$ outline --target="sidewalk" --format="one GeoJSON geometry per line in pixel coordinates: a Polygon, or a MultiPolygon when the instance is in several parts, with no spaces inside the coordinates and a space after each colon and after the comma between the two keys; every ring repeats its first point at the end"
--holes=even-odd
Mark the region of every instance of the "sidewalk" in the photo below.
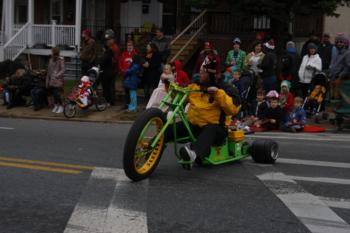
{"type": "Polygon", "coordinates": [[[86,113],[78,109],[77,115],[73,118],[68,119],[62,114],[51,113],[51,108],[45,108],[38,111],[33,111],[32,107],[15,107],[11,109],[7,110],[5,106],[0,106],[0,117],[7,118],[19,118],[30,119],[53,120],[59,120],[83,122],[90,122],[113,123],[132,123],[143,110],[144,106],[139,106],[138,113],[130,113],[122,110],[120,105],[118,106],[111,106],[106,110],[102,112],[97,111],[93,106],[86,113]]]}

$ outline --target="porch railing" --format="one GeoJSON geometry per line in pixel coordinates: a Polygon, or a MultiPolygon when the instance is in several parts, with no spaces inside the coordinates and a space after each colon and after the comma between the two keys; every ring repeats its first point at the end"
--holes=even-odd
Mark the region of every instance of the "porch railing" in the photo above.
{"type": "Polygon", "coordinates": [[[0,51],[0,60],[8,60],[6,59],[14,60],[25,50],[28,44],[28,31],[31,23],[27,23],[20,29],[17,32],[2,48],[0,51]]]}
{"type": "Polygon", "coordinates": [[[51,46],[61,45],[74,46],[75,44],[75,26],[73,25],[67,25],[45,24],[34,24],[33,27],[33,44],[43,44],[51,46]]]}

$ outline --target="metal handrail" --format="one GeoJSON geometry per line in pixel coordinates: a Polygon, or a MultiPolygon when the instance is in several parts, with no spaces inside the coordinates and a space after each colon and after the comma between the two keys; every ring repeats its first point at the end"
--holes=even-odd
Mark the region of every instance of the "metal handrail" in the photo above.
{"type": "Polygon", "coordinates": [[[18,35],[24,31],[28,26],[29,28],[30,23],[29,22],[27,23],[19,30],[17,31],[19,32],[15,32],[17,33],[13,36],[12,37],[3,47],[5,48],[9,46],[9,44],[10,44],[16,39],[18,35]]]}
{"type": "Polygon", "coordinates": [[[187,47],[196,37],[199,33],[203,30],[207,23],[204,23],[191,37],[185,44],[175,55],[170,61],[170,63],[174,62],[187,47]]]}
{"type": "Polygon", "coordinates": [[[194,24],[198,21],[206,14],[208,10],[206,9],[202,11],[201,14],[196,17],[185,29],[170,42],[170,45],[172,45],[187,32],[194,24]]]}

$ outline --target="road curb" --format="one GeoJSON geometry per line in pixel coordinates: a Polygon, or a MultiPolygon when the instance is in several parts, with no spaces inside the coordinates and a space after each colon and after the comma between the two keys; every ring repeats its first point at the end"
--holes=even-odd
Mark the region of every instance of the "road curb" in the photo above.
{"type": "Polygon", "coordinates": [[[111,120],[95,120],[91,119],[73,118],[69,119],[65,118],[47,117],[42,117],[28,116],[22,115],[24,116],[10,115],[4,115],[0,114],[0,118],[20,119],[24,119],[41,120],[57,121],[74,122],[84,122],[89,123],[87,122],[96,123],[102,123],[106,124],[110,123],[123,124],[131,124],[135,121],[111,120]]]}

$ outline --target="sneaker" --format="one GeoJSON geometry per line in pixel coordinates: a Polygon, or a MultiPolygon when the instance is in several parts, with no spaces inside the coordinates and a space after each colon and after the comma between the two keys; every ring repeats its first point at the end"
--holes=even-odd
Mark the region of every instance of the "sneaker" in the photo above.
{"type": "Polygon", "coordinates": [[[52,110],[53,113],[56,113],[59,107],[58,105],[54,105],[54,108],[52,110]]]}
{"type": "Polygon", "coordinates": [[[63,106],[58,106],[56,113],[58,114],[63,113],[64,110],[63,106]]]}
{"type": "MultiPolygon", "coordinates": [[[[181,157],[183,161],[188,162],[194,162],[197,157],[196,153],[187,146],[185,146],[181,148],[179,152],[181,157]]],[[[183,168],[189,170],[192,168],[192,163],[190,164],[183,164],[183,168]]]]}

